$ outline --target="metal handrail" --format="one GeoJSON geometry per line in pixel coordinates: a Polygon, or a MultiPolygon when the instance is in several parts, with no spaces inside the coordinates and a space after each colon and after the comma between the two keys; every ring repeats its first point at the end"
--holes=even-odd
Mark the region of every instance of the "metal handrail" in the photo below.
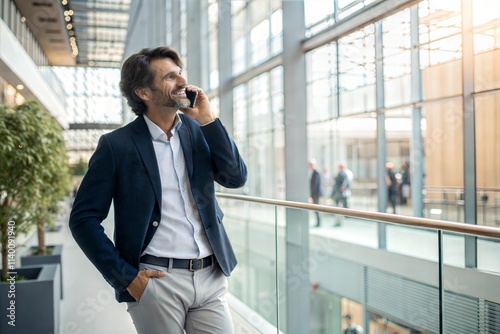
{"type": "Polygon", "coordinates": [[[222,198],[280,206],[328,213],[354,217],[370,220],[375,220],[387,223],[431,229],[465,234],[500,239],[500,228],[471,224],[421,218],[404,216],[392,214],[342,208],[316,204],[312,204],[299,202],[272,199],[216,192],[217,197],[222,198]]]}
{"type": "MultiPolygon", "coordinates": [[[[458,193],[456,192],[463,193],[464,191],[464,187],[462,186],[452,186],[440,187],[436,186],[434,187],[425,187],[424,190],[431,192],[453,193],[458,193]]],[[[496,187],[476,187],[476,193],[483,192],[500,192],[500,188],[496,187]]]]}

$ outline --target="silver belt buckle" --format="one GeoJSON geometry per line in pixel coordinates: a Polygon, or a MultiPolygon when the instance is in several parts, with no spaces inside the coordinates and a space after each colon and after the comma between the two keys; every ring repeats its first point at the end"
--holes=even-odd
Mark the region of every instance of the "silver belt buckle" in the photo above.
{"type": "Polygon", "coordinates": [[[189,259],[189,270],[194,272],[195,271],[196,271],[203,268],[203,259],[195,260],[194,261],[201,261],[201,264],[199,268],[193,268],[193,260],[192,258],[190,261],[189,259]]]}

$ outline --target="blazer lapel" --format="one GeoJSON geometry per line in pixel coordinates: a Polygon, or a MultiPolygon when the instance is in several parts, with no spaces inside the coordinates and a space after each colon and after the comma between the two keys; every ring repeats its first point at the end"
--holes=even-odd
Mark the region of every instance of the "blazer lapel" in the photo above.
{"type": "Polygon", "coordinates": [[[192,135],[187,123],[184,119],[181,128],[180,126],[179,133],[182,148],[189,177],[191,179],[193,172],[193,158],[192,153],[193,155],[192,149],[193,151],[192,142],[192,135]]]}
{"type": "Polygon", "coordinates": [[[134,121],[134,130],[132,138],[143,161],[145,167],[147,171],[159,205],[161,208],[161,183],[156,156],[152,142],[151,135],[142,115],[134,121]]]}

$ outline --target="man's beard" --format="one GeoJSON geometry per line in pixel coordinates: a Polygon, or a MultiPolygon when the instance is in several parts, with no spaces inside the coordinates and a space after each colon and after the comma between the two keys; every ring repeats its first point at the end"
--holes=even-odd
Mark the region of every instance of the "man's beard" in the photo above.
{"type": "Polygon", "coordinates": [[[171,102],[171,107],[179,108],[185,108],[189,107],[190,103],[188,99],[186,98],[183,99],[179,98],[173,98],[168,100],[171,102]]]}
{"type": "Polygon", "coordinates": [[[154,93],[152,101],[157,105],[159,106],[166,107],[185,108],[189,107],[190,103],[189,99],[186,97],[176,97],[162,90],[154,90],[154,93]]]}

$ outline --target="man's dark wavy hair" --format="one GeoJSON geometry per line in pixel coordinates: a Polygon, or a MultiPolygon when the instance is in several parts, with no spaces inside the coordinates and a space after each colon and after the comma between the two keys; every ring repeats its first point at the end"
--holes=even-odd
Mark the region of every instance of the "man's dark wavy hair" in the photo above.
{"type": "Polygon", "coordinates": [[[139,88],[143,88],[152,87],[155,73],[150,64],[153,59],[162,58],[169,58],[173,60],[176,65],[182,68],[183,64],[177,51],[171,47],[163,46],[152,49],[145,48],[129,57],[123,64],[121,71],[120,89],[128,104],[136,115],[139,115],[145,112],[147,107],[143,101],[136,95],[135,90],[139,88]]]}

